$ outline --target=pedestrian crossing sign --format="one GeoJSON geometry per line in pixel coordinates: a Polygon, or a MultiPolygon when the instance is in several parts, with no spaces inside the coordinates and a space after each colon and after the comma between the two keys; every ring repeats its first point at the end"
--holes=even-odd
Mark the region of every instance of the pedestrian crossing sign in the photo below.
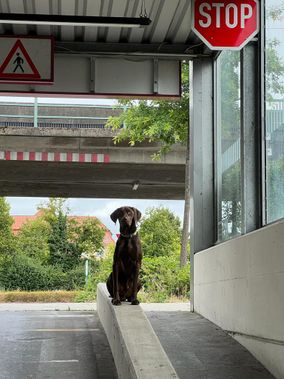
{"type": "Polygon", "coordinates": [[[49,37],[34,38],[30,37],[10,37],[0,36],[0,82],[13,83],[53,83],[53,40],[49,37]]]}

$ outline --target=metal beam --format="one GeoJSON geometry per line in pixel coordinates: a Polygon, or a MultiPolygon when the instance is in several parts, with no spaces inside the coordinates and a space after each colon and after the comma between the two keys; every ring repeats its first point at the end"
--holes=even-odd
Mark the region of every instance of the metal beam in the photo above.
{"type": "Polygon", "coordinates": [[[161,44],[157,43],[144,43],[140,44],[136,43],[128,43],[122,42],[114,43],[92,42],[55,41],[55,53],[60,54],[78,54],[96,56],[100,55],[117,56],[115,55],[136,56],[163,57],[167,59],[190,59],[199,56],[211,56],[214,52],[200,53],[200,45],[188,44],[177,44],[165,43],[161,44]]]}

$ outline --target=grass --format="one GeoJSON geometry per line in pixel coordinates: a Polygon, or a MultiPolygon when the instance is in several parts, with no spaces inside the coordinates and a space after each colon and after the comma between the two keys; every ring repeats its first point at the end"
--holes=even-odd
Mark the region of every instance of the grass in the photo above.
{"type": "Polygon", "coordinates": [[[43,303],[56,302],[76,302],[78,297],[79,297],[80,291],[67,291],[60,290],[56,291],[0,291],[0,303],[15,302],[27,303],[28,302],[39,302],[43,303]]]}
{"type": "MultiPolygon", "coordinates": [[[[26,303],[32,302],[41,303],[46,303],[59,302],[63,303],[82,302],[96,302],[96,293],[89,291],[69,291],[59,290],[57,291],[0,291],[0,303],[7,303],[11,302],[26,303]]],[[[188,302],[189,298],[185,296],[175,296],[173,295],[169,296],[162,292],[150,293],[146,292],[142,289],[138,294],[138,298],[140,302],[147,303],[165,303],[184,302],[188,302]]]]}

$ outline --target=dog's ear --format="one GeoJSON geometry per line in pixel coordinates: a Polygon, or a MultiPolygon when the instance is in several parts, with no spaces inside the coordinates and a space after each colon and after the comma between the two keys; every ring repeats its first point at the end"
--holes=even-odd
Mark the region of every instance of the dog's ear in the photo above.
{"type": "Polygon", "coordinates": [[[116,223],[117,219],[119,219],[123,213],[123,208],[121,207],[117,209],[110,215],[111,220],[115,223],[116,223]]]}
{"type": "Polygon", "coordinates": [[[134,211],[134,216],[135,222],[138,222],[140,219],[142,215],[140,211],[137,209],[133,207],[132,206],[133,213],[134,211]]]}

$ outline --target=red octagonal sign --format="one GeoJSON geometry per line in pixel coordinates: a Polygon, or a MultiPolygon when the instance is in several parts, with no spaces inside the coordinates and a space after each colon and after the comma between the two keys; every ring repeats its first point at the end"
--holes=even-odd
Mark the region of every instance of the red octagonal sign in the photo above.
{"type": "Polygon", "coordinates": [[[225,0],[221,1],[207,0],[193,0],[193,30],[211,50],[217,50],[230,49],[239,50],[245,46],[259,31],[259,0],[225,0]]]}

